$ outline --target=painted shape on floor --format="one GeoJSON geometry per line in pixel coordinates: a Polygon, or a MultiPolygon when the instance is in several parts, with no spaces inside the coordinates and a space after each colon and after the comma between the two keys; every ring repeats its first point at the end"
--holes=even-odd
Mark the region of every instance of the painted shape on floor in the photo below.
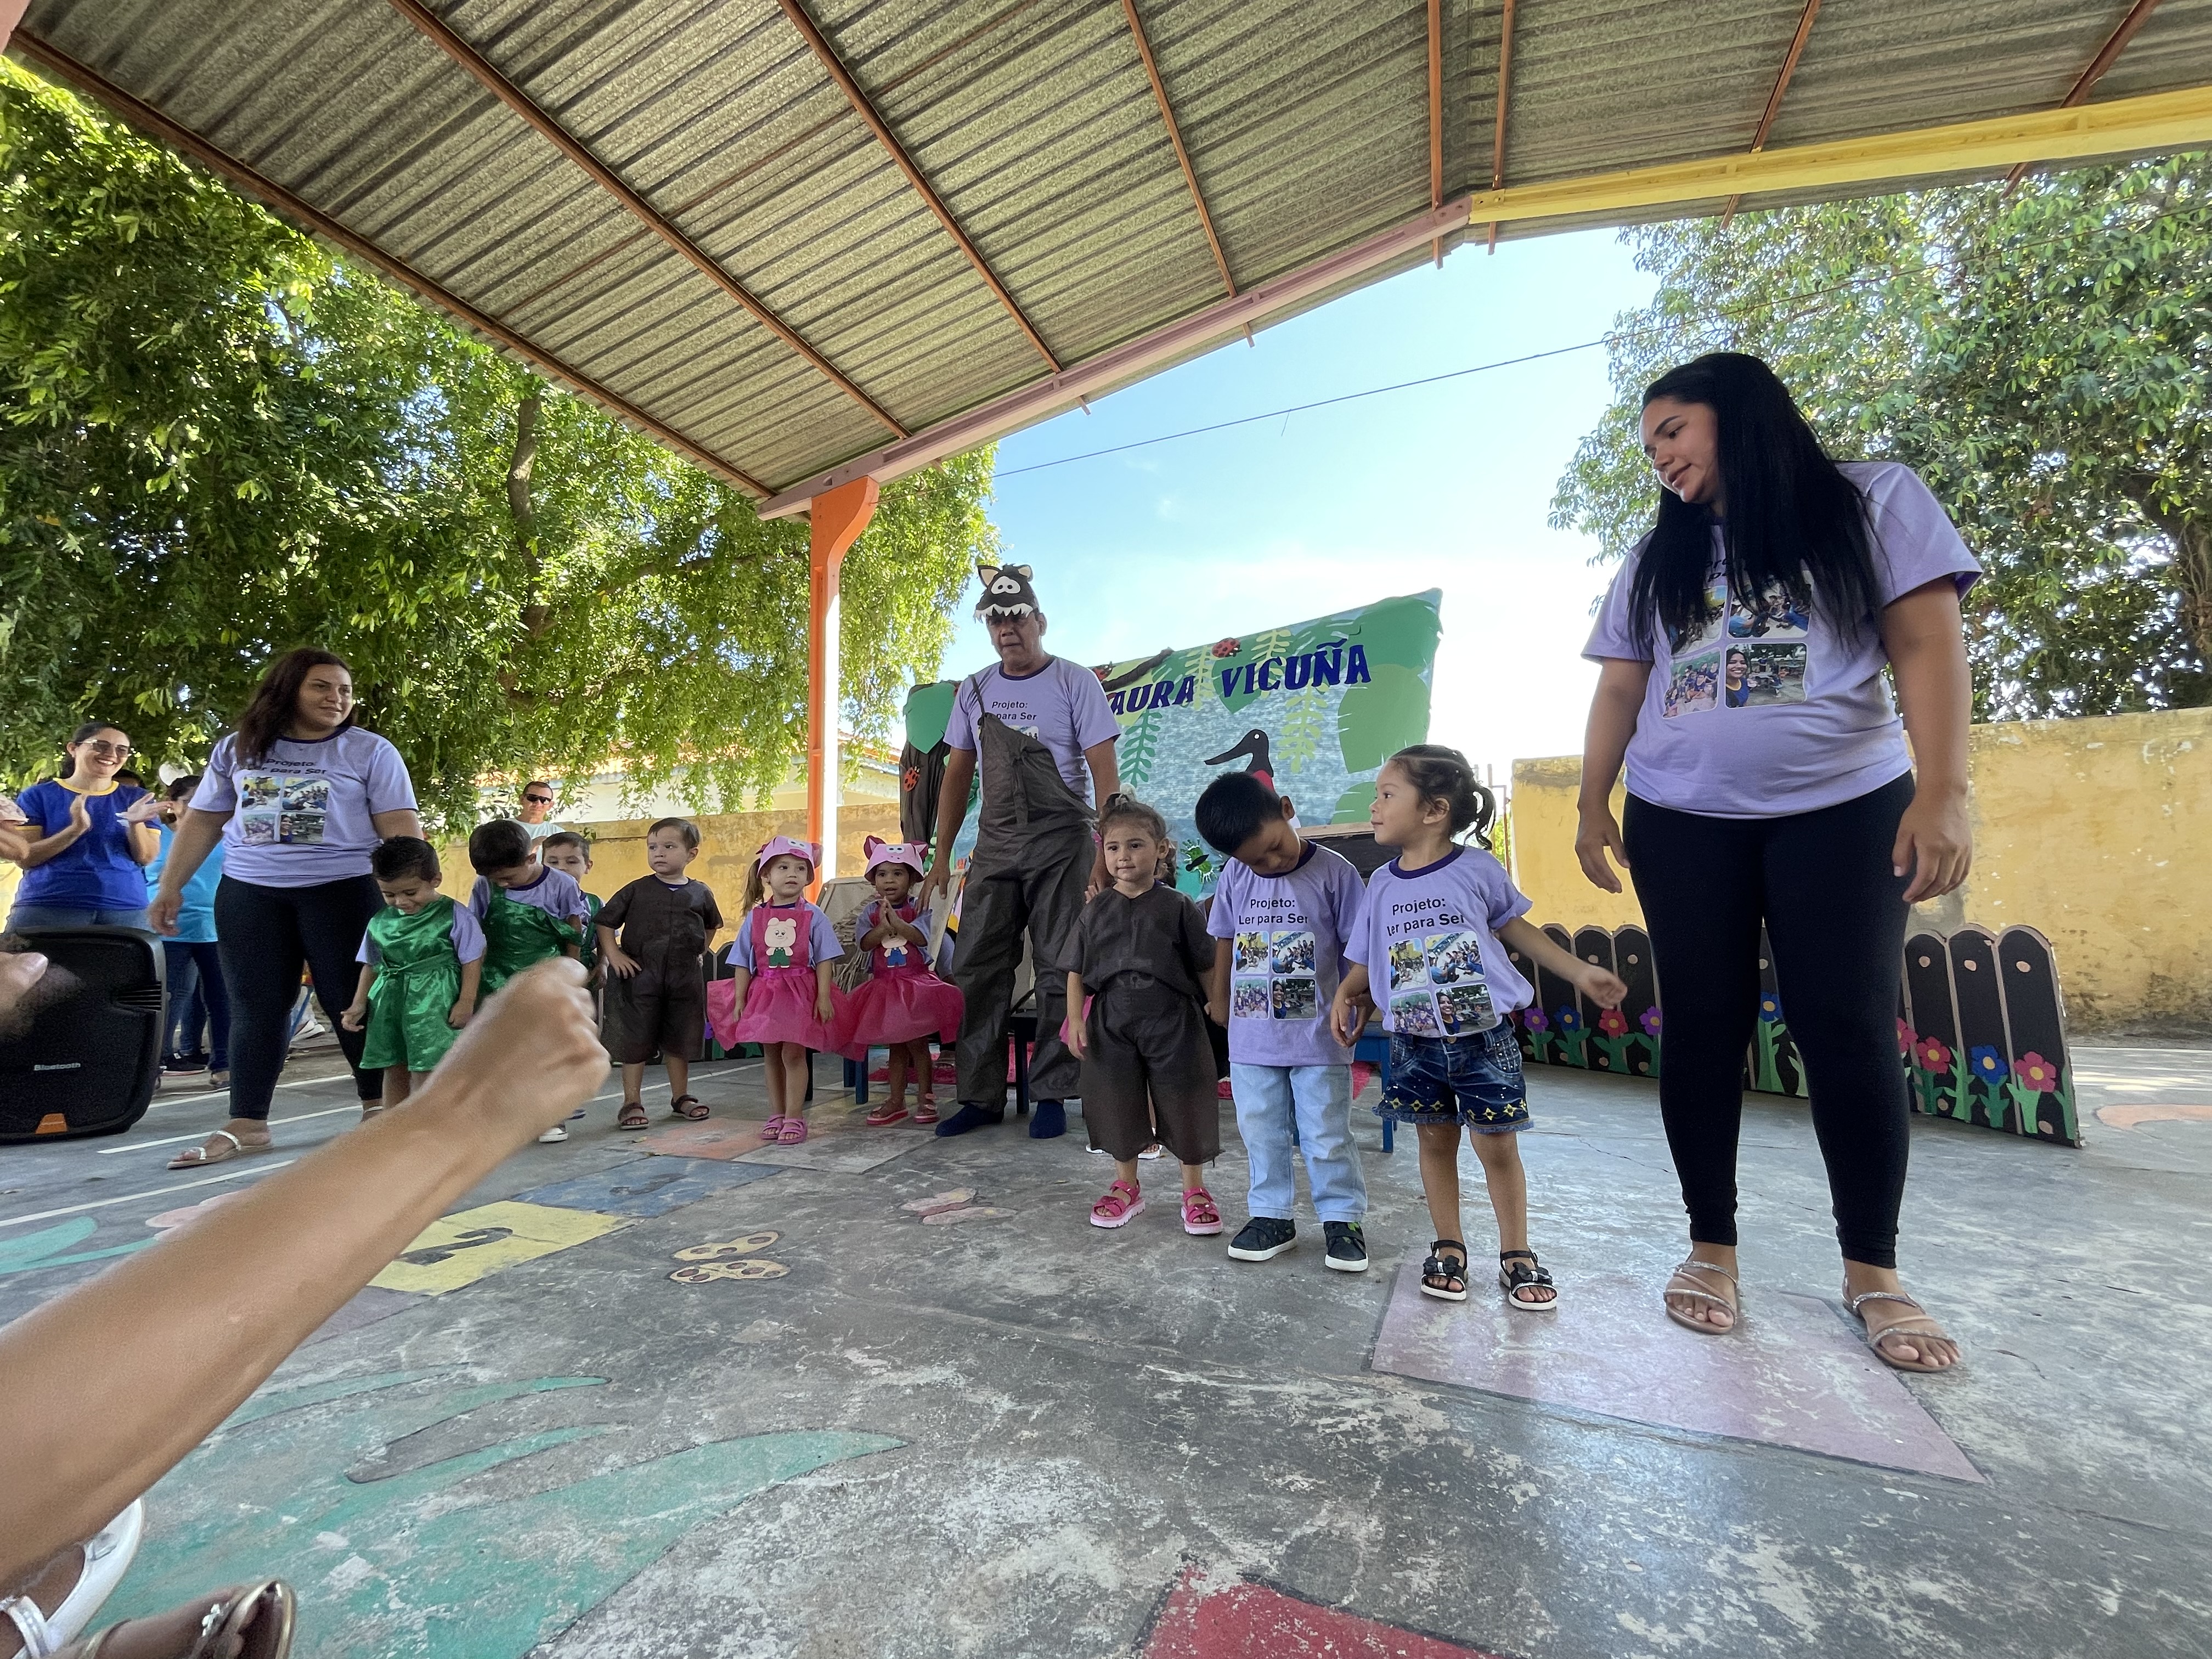
{"type": "Polygon", "coordinates": [[[92,1237],[100,1224],[94,1217],[80,1215],[24,1235],[0,1237],[0,1277],[43,1269],[111,1258],[147,1248],[158,1240],[146,1237],[92,1250],[75,1250],[70,1248],[92,1237]]]}
{"type": "Polygon", "coordinates": [[[727,1161],[763,1146],[760,1121],[725,1120],[692,1123],[680,1122],[643,1134],[635,1144],[647,1152],[664,1157],[727,1161]]]}
{"type": "Polygon", "coordinates": [[[629,1224],[625,1218],[506,1200],[458,1212],[431,1223],[401,1256],[369,1281],[378,1288],[434,1296],[459,1289],[502,1269],[590,1241],[629,1224]]]}
{"type": "Polygon", "coordinates": [[[2170,1121],[2212,1121],[2212,1105],[2167,1103],[2126,1103],[2106,1105],[2097,1109],[2094,1115],[2102,1125],[2120,1129],[2130,1128],[2147,1123],[2170,1121]]]}
{"type": "Polygon", "coordinates": [[[1012,1216],[1014,1212],[1005,1209],[973,1206],[932,1212],[921,1218],[924,1225],[950,1225],[970,1221],[1003,1218],[1012,1216]]]}
{"type": "Polygon", "coordinates": [[[715,1261],[731,1256],[750,1255],[776,1243],[781,1235],[775,1231],[763,1230],[724,1242],[710,1242],[683,1248],[673,1253],[673,1259],[686,1261],[715,1261]]]}
{"type": "Polygon", "coordinates": [[[417,1304],[422,1298],[419,1295],[370,1285],[365,1286],[335,1312],[301,1346],[304,1346],[362,1328],[417,1304]]]}
{"type": "Polygon", "coordinates": [[[956,1208],[969,1204],[977,1195],[974,1189],[959,1188],[947,1190],[906,1202],[900,1206],[903,1211],[924,1217],[935,1212],[956,1208]]]}
{"type": "Polygon", "coordinates": [[[102,1621],[153,1613],[216,1584],[279,1575],[293,1583],[301,1599],[299,1659],[520,1659],[597,1606],[691,1529],[775,1484],[904,1443],[884,1436],[811,1429],[709,1443],[580,1479],[563,1480],[563,1465],[540,1461],[493,1484],[471,1478],[607,1431],[608,1425],[523,1434],[378,1480],[350,1479],[344,1471],[380,1461],[400,1440],[488,1404],[563,1389],[605,1387],[605,1378],[542,1378],[466,1389],[438,1374],[394,1373],[271,1395],[266,1389],[149,1495],[149,1536],[102,1621]]]}
{"type": "Polygon", "coordinates": [[[1141,1651],[1144,1659],[1501,1659],[1498,1656],[1422,1632],[1369,1620],[1343,1609],[1308,1602],[1277,1587],[1244,1578],[1212,1584],[1200,1568],[1187,1571],[1157,1614],[1141,1651]]]}
{"type": "Polygon", "coordinates": [[[723,1191],[766,1178],[777,1172],[770,1168],[706,1158],[665,1157],[636,1159],[609,1169],[516,1194],[518,1201],[641,1218],[660,1216],[723,1191]]]}
{"type": "Polygon", "coordinates": [[[1479,1287],[1468,1304],[1447,1304],[1419,1294],[1419,1261],[1409,1259],[1401,1269],[1375,1349],[1370,1369],[1661,1426],[1715,1434],[1980,1484],[1985,1479],[1831,1304],[1819,1298],[1767,1291],[1749,1310],[1738,1335],[1703,1337],[1663,1318],[1655,1281],[1611,1276],[1562,1279],[1559,1309],[1541,1317],[1511,1312],[1479,1287]]]}
{"type": "Polygon", "coordinates": [[[788,1267],[761,1257],[747,1261],[732,1262],[702,1262],[679,1267],[666,1275],[672,1281],[687,1284],[698,1284],[722,1280],[753,1281],[779,1279],[789,1273],[788,1267]]]}

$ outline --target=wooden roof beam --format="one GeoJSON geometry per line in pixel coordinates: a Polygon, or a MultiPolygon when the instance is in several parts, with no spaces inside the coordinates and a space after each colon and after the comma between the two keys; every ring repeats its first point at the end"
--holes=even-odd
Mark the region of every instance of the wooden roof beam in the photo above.
{"type": "MultiPolygon", "coordinates": [[[[2092,90],[2124,50],[2159,4],[2159,0],[2135,0],[2060,104],[2060,108],[2075,107],[2085,103],[2092,90]]],[[[2014,167],[2005,177],[2008,191],[2018,184],[2030,167],[2025,161],[2014,167]]]]}
{"type": "MultiPolygon", "coordinates": [[[[1764,150],[1787,90],[1803,52],[1821,4],[1821,0],[1808,0],[1756,130],[1750,149],[1753,154],[1764,150]]],[[[1722,214],[1722,227],[1725,229],[1737,210],[1741,197],[1730,196],[1722,214]]]]}
{"type": "Polygon", "coordinates": [[[1188,152],[1134,1],[1121,0],[1129,28],[1204,234],[1216,261],[1227,295],[1234,297],[1238,290],[1188,152]]]}
{"type": "Polygon", "coordinates": [[[890,128],[799,0],[778,0],[779,5],[817,58],[949,235],[955,240],[976,271],[1054,374],[1059,373],[1061,365],[928,180],[890,128]]]}
{"type": "Polygon", "coordinates": [[[713,282],[757,320],[884,426],[903,437],[908,430],[681,230],[666,218],[419,0],[388,0],[392,5],[451,59],[551,143],[662,241],[713,282]]]}
{"type": "MultiPolygon", "coordinates": [[[[1512,49],[1516,0],[1504,0],[1502,19],[1493,139],[1492,191],[1494,194],[1504,188],[1512,49]]],[[[1494,255],[1499,225],[1493,220],[1487,224],[1487,251],[1494,255]]]]}
{"type": "Polygon", "coordinates": [[[570,367],[277,185],[42,40],[18,27],[9,46],[75,87],[127,124],[207,167],[300,227],[347,252],[483,336],[495,340],[550,379],[565,385],[706,470],[760,498],[770,494],[769,488],[570,367]]]}

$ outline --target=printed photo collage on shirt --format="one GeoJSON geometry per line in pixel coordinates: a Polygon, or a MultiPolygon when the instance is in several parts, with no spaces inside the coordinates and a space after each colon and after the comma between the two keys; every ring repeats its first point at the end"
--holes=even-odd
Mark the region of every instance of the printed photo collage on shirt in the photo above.
{"type": "Polygon", "coordinates": [[[1479,933],[1473,929],[1461,928],[1393,939],[1388,946],[1389,1008],[1394,1030],[1408,1036],[1454,1037],[1489,1029],[1498,1019],[1485,975],[1479,933]]]}
{"type": "Polygon", "coordinates": [[[1670,670],[1662,712],[1669,718],[1723,708],[1759,708],[1805,702],[1809,617],[1806,610],[1779,580],[1769,584],[1749,606],[1729,592],[1723,574],[1717,571],[1707,586],[1703,621],[1670,635],[1670,670]]]}
{"type": "Polygon", "coordinates": [[[1310,927],[1239,931],[1233,940],[1231,1018],[1311,1020],[1320,1012],[1316,935],[1310,927]]]}
{"type": "Polygon", "coordinates": [[[323,842],[331,789],[329,779],[319,775],[292,775],[240,771],[236,781],[240,800],[238,821],[241,841],[247,845],[320,845],[323,842]]]}

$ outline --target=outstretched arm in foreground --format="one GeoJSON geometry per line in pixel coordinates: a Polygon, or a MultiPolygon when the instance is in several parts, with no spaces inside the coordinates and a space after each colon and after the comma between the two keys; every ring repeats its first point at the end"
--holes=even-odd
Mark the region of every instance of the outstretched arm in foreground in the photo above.
{"type": "Polygon", "coordinates": [[[9,1478],[0,1484],[0,1585],[11,1584],[69,1544],[88,1536],[180,1461],[307,1337],[452,1203],[499,1164],[592,1094],[609,1071],[580,966],[565,960],[541,964],[513,980],[468,1027],[412,1098],[243,1191],[184,1229],[0,1330],[0,1399],[9,1402],[9,1478]],[[102,1378],[97,1409],[87,1410],[86,1379],[102,1378]]]}

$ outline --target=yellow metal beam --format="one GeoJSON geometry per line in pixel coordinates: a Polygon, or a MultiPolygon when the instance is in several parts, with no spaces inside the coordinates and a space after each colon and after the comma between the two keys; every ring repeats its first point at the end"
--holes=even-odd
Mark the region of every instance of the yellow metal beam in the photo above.
{"type": "Polygon", "coordinates": [[[2054,161],[2212,145],[2212,85],[2166,93],[1817,144],[1744,153],[1480,192],[1472,198],[1469,222],[1475,224],[1620,211],[1762,193],[1860,185],[1959,172],[1998,172],[2019,162],[2054,161]]]}

